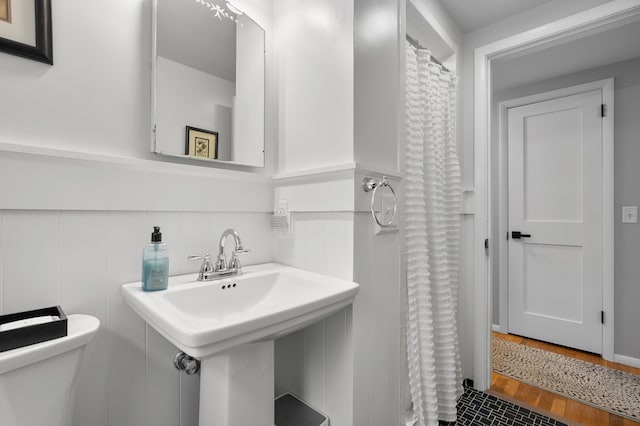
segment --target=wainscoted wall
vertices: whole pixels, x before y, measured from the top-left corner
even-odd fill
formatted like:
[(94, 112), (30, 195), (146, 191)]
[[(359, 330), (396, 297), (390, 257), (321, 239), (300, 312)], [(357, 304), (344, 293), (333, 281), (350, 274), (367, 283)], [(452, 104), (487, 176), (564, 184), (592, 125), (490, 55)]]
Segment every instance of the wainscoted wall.
[[(352, 311), (349, 307), (318, 323), (276, 341), (276, 395), (292, 391), (329, 416), (332, 426), (348, 426), (353, 424), (353, 391)], [(276, 261), (310, 271), (351, 280), (354, 251), (353, 243), (354, 213), (342, 212), (324, 212), (320, 213), (293, 213), (292, 218), (292, 231), (290, 236), (278, 236), (276, 242)]]
[[(322, 172), (299, 177), (276, 180), (276, 199), (283, 195), (294, 195), (297, 212), (292, 213), (291, 235), (277, 235), (276, 240), (276, 261), (315, 272), (347, 279), (352, 279), (361, 286), (353, 306), (317, 324), (276, 341), (276, 393), (293, 392), (327, 414), (333, 426), (370, 425), (396, 425), (400, 420), (399, 398), (401, 355), (401, 321), (399, 239), (397, 232), (374, 234), (373, 220), (369, 209), (370, 195), (365, 194), (360, 185), (364, 175), (380, 176), (369, 171), (350, 169), (326, 173)], [(328, 187), (351, 194), (351, 205), (343, 205), (344, 197), (340, 192), (322, 191)], [(393, 177), (393, 185), (397, 190), (399, 181)], [(313, 211), (321, 205), (325, 211)]]
[[(359, 209), (355, 216), (355, 240), (354, 281), (361, 284), (360, 292), (353, 306), (354, 376), (354, 425), (397, 425), (400, 420), (400, 390), (402, 354), (401, 337), (404, 319), (401, 315), (401, 298), (399, 237), (397, 232), (374, 234), (374, 224), (369, 210)], [(393, 184), (398, 188), (397, 182)]]
[(35, 210), (0, 210), (0, 314), (60, 304), (68, 314), (83, 313), (94, 315), (102, 321), (98, 337), (88, 347), (84, 363), (81, 370), (74, 421), (78, 425), (144, 426), (197, 426), (199, 378), (179, 374), (171, 364), (177, 349), (142, 321), (125, 303), (120, 293), (121, 284), (140, 280), (142, 249), (149, 239), (153, 224), (162, 226), (163, 240), (170, 244), (170, 275), (197, 272), (199, 265), (186, 259), (189, 253), (216, 252), (219, 235), (227, 226), (237, 229), (251, 252), (244, 259), (246, 265), (273, 261), (274, 236), (269, 226), (268, 213), (248, 212), (85, 211)]

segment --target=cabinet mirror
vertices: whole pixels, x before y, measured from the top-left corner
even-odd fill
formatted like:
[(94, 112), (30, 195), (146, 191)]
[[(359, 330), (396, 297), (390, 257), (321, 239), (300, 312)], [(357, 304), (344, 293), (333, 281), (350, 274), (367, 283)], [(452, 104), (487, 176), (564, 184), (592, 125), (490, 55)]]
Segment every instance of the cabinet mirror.
[(265, 44), (265, 31), (250, 17), (225, 0), (153, 0), (153, 131), (151, 149), (154, 153), (213, 162), (221, 162), (258, 167), (264, 167)]

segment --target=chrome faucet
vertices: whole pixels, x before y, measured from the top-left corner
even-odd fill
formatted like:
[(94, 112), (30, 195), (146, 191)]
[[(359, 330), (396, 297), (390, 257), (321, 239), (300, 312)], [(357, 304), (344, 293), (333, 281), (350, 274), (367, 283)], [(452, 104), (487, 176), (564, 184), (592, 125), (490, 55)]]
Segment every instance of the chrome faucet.
[[(238, 275), (242, 273), (238, 255), (246, 253), (250, 251), (243, 248), (239, 234), (235, 229), (227, 229), (222, 234), (219, 241), (219, 254), (215, 269), (219, 271), (230, 270), (236, 271)], [(227, 267), (226, 257), (224, 253), (225, 243), (228, 236), (233, 235), (235, 246), (232, 256)]]
[[(219, 279), (232, 275), (242, 275), (242, 270), (238, 255), (247, 253), (250, 251), (243, 248), (240, 237), (237, 231), (233, 229), (227, 229), (222, 234), (219, 241), (219, 253), (215, 265), (211, 262), (211, 258), (208, 253), (203, 256), (193, 255), (188, 256), (188, 260), (203, 260), (198, 277), (198, 281), (207, 281)], [(235, 244), (235, 248), (228, 263), (224, 251), (226, 240), (228, 236), (233, 236)]]

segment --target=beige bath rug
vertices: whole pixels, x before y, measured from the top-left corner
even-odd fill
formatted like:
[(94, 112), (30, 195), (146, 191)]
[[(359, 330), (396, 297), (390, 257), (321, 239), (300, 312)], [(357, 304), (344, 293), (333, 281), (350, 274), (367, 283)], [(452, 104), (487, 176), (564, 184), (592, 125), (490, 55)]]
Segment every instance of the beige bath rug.
[(495, 372), (598, 408), (640, 422), (640, 376), (635, 375), (539, 349), (534, 348), (493, 337), (492, 365)]

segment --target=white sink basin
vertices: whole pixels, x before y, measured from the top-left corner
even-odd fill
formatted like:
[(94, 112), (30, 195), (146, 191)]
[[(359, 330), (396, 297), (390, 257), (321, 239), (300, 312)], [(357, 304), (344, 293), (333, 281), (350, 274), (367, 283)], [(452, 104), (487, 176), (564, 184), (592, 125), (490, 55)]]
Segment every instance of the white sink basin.
[(169, 278), (169, 288), (163, 291), (143, 292), (140, 282), (122, 285), (122, 292), (127, 303), (147, 322), (166, 338), (187, 354), (200, 359), (210, 357), (243, 344), (274, 339), (317, 321), (352, 303), (358, 290), (358, 284), (273, 263), (244, 267), (244, 275), (207, 282), (198, 282), (196, 274), (173, 277)]

